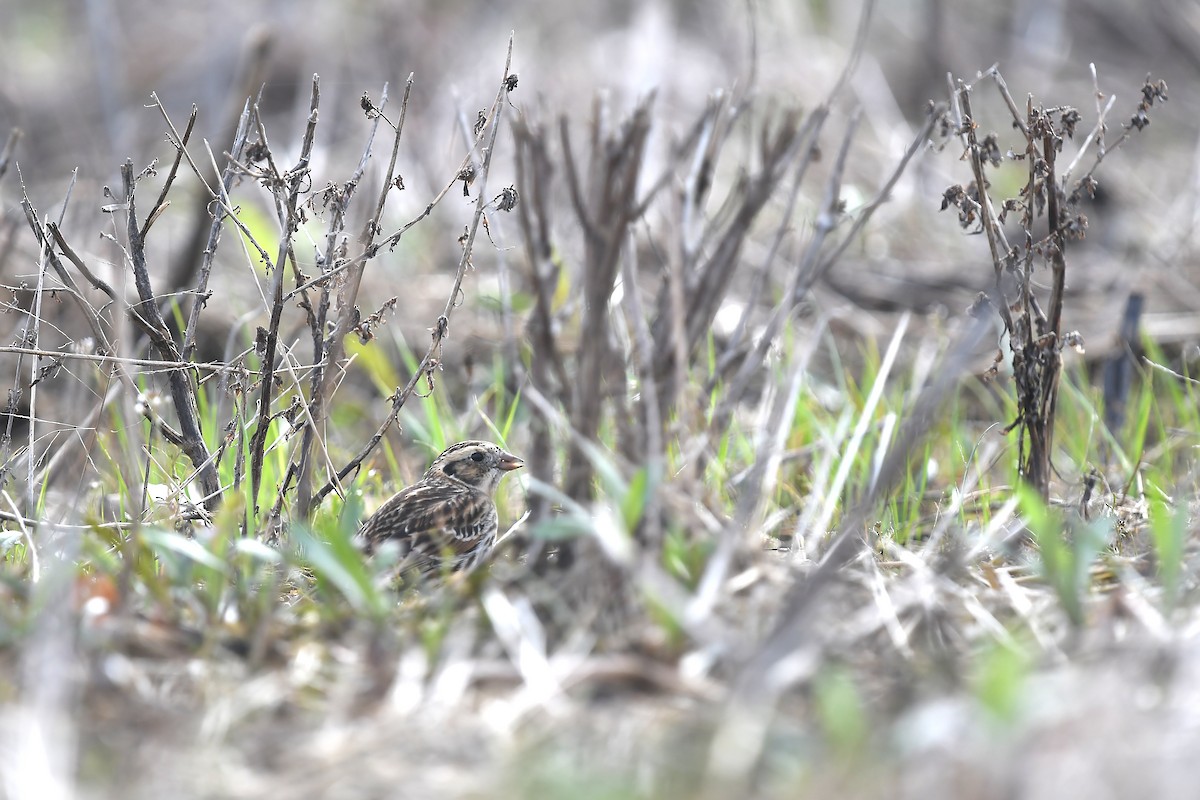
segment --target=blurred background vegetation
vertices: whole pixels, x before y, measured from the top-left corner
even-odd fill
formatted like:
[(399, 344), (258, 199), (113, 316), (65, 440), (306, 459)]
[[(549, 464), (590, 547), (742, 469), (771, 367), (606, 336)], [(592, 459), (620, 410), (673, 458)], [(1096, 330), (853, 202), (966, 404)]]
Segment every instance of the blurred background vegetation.
[[(25, 391), (6, 415), (6, 501), (0, 630), (0, 797), (826, 797), (1190, 796), (1196, 725), (1196, 382), (1200, 313), (1196, 236), (1200, 12), (1184, 0), (894, 1), (874, 4), (861, 53), (853, 49), (865, 5), (855, 2), (294, 2), (165, 4), (142, 1), (0, 2), (0, 137), (23, 131), (0, 187), (0, 345), (26, 345), (43, 249), (28, 229), (21, 188), (41, 214), (58, 225), (83, 259), (124, 297), (135, 293), (122, 254), (120, 164), (158, 165), (137, 199), (145, 215), (176, 150), (163, 132), (198, 111), (190, 152), (214, 175), (248, 97), (259, 97), (259, 116), (284, 169), (298, 158), (314, 74), (321, 76), (320, 120), (310, 168), (313, 196), (355, 171), (373, 123), (359, 105), (366, 93), (394, 122), (407, 77), (414, 75), (397, 166), (404, 187), (391, 192), (380, 226), (385, 235), (418, 218), (458, 172), (477, 113), (491, 109), (513, 35), (512, 90), (487, 175), (486, 199), (526, 179), (540, 125), (557, 172), (544, 199), (558, 281), (542, 284), (519, 215), (487, 212), (427, 397), (415, 395), (358, 472), (309, 519), (282, 500), (284, 525), (267, 529), (265, 509), (288, 493), (289, 426), (272, 426), (261, 516), (235, 491), (209, 520), (184, 503), (191, 466), (138, 419), (133, 403), (166, 403), (162, 378), (138, 371), (144, 394), (97, 422), (80, 419), (105, 384), (73, 362), (45, 378), (29, 451), (29, 362), (0, 352), (0, 371)], [(946, 130), (920, 135), (931, 107), (996, 63), (1016, 99), (1080, 109), (1079, 145), (1111, 94), (1110, 142), (1130, 118), (1148, 73), (1172, 86), (1151, 127), (1105, 161), (1086, 239), (1070, 247), (1064, 327), (1082, 332), (1086, 353), (1066, 352), (1051, 504), (1018, 490), (1010, 383), (979, 380), (995, 362), (994, 336), (963, 349), (965, 311), (992, 280), (987, 245), (940, 208), (946, 187), (972, 180), (961, 140)], [(350, 540), (358, 515), (419, 474), (448, 442), (499, 438), (541, 470), (500, 492), (503, 522), (536, 512), (503, 548), (490, 573), (413, 597), (390, 594)], [(806, 181), (789, 204), (790, 176), (751, 220), (730, 285), (657, 428), (636, 340), (655, 303), (651, 278), (669, 272), (691, 175), (683, 144), (719, 102), (731, 103), (696, 238), (711, 252), (742, 188), (770, 164), (768, 140), (789, 124), (827, 111)], [(365, 269), (357, 301), (363, 317), (383, 309), (369, 343), (351, 337), (325, 437), (333, 468), (348, 462), (390, 411), (389, 397), (415, 373), (450, 294), (479, 188), (447, 198)], [(569, 392), (586, 374), (589, 242), (565, 184), (560, 118), (584, 179), (592, 180), (645, 108), (645, 149), (633, 198), (665, 173), (667, 189), (621, 243), (643, 272), (620, 274), (611, 306), (628, 386), (609, 395), (590, 450), (572, 437)], [(281, 236), (271, 195), (246, 181), (233, 194), (244, 235), (225, 226), (195, 360), (252, 366), (267, 276), (247, 240), (274, 254)], [(156, 290), (186, 296), (212, 216), (200, 180), (184, 168), (146, 244)], [(798, 300), (749, 379), (733, 393), (717, 365), (745, 318), (759, 337), (831, 210), (837, 236), (870, 217)], [(1101, 373), (1134, 342), (1163, 370), (1142, 364), (1124, 418), (1106, 423)], [(90, 330), (60, 295), (44, 294), (39, 348), (77, 348)], [(214, 380), (197, 391), (209, 447), (234, 438), (225, 422), (254, 409)], [(972, 98), (976, 119), (1007, 148), (1019, 143), (1000, 95), (983, 79)], [(897, 470), (884, 462), (942, 369), (951, 374)], [(316, 207), (295, 236), (297, 265), (316, 275), (328, 216)], [(26, 484), (22, 457), (45, 467), (89, 423), (99, 430), (97, 448)], [(390, 136), (383, 125), (356, 202), (372, 206), (384, 177)], [(1019, 194), (1028, 166), (1007, 161), (991, 173), (995, 198)], [(554, 299), (553, 358), (532, 323), (542, 289)], [(1130, 294), (1144, 297), (1139, 336), (1119, 336)], [(280, 341), (305, 342), (305, 323), (289, 305)], [(921, 146), (884, 196), (880, 192), (913, 141)], [(564, 369), (547, 384), (536, 373), (551, 358)], [(834, 541), (871, 544), (842, 559)], [(663, 433), (658, 449), (627, 439)], [(577, 492), (570, 467), (590, 469)]]

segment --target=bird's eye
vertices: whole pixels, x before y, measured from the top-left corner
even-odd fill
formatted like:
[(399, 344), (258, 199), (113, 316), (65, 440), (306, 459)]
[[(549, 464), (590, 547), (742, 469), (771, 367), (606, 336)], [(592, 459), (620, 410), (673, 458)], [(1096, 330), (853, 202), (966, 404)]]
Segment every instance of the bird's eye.
[(485, 459), (483, 453), (479, 452), (476, 452), (471, 455), (472, 460), (476, 462), (481, 462)]

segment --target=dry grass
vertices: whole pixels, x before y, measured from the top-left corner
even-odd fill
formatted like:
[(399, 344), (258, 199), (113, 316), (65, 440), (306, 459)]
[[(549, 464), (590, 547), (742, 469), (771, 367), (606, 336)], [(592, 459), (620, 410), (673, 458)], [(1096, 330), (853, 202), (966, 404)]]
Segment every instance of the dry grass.
[[(551, 3), (437, 13), (365, 7), (361, 17), (320, 6), (265, 21), (234, 5), (177, 14), (123, 7), (108, 22), (10, 10), (16, 55), (0, 54), (22, 136), (0, 154), (0, 274), (12, 293), (2, 367), (13, 378), (1, 426), (0, 797), (1190, 797), (1196, 670), (1196, 301), (1190, 87), (1161, 87), (1199, 42), (1181, 8), (1134, 15), (1118, 4), (1008, 11), (757, 3), (752, 9), (569, 10)], [(402, 595), (379, 587), (387, 566), (363, 559), (350, 537), (363, 509), (418, 472), (449, 440), (478, 436), (506, 441), (530, 468), (498, 499), (515, 527), (489, 570)], [(91, 44), (96, 71), (62, 57), (39, 72), (3, 60), (49, 52), (56, 37)], [(1088, 36), (1132, 65), (1087, 52)]]

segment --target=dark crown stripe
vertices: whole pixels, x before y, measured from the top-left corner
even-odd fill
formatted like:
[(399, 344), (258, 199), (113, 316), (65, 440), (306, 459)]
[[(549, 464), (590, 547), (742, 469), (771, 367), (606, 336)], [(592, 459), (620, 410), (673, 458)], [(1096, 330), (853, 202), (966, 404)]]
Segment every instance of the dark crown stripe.
[(472, 441), (466, 441), (453, 444), (442, 453), (442, 457), (447, 456), (466, 449), (473, 449), (481, 446), (482, 442)]

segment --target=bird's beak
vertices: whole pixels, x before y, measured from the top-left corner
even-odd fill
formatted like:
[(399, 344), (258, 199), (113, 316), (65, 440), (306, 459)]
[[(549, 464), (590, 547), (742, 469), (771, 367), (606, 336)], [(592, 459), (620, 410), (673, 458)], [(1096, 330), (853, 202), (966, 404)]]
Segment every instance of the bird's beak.
[(524, 466), (524, 461), (520, 458), (506, 452), (501, 455), (498, 466), (500, 470), (506, 471), (510, 471), (518, 469)]

